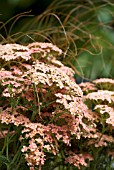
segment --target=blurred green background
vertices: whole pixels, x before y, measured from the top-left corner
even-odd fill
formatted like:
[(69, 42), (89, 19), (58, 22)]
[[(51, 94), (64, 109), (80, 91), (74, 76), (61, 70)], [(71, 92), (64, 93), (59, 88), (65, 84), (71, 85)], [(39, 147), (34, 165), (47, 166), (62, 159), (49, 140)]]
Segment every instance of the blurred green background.
[(114, 78), (114, 2), (110, 0), (61, 0), (0, 0), (0, 38), (1, 44), (8, 43), (15, 43), (27, 44), (35, 41), (50, 42), (56, 45), (63, 50), (63, 55), (60, 59), (64, 64), (68, 65), (74, 69), (76, 73), (75, 77), (78, 82), (82, 81), (90, 81), (97, 78), (104, 77)]

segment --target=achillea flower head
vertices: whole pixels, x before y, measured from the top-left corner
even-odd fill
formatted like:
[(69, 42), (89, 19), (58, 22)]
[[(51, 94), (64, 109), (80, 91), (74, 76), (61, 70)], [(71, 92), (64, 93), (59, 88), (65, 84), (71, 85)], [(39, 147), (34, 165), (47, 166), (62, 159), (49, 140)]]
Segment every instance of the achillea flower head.
[(70, 151), (69, 153), (68, 151), (68, 155), (69, 155), (65, 160), (66, 163), (72, 164), (77, 167), (78, 167), (79, 170), (80, 168), (80, 166), (84, 166), (87, 167), (87, 162), (86, 161), (88, 158), (91, 162), (93, 160), (92, 156), (88, 154), (83, 153), (79, 154), (75, 154), (75, 153)]
[(88, 94), (85, 96), (85, 100), (87, 100), (94, 101), (94, 102), (102, 104), (103, 103), (107, 103), (111, 105), (113, 105), (114, 103), (114, 92), (113, 91), (103, 90), (98, 90), (97, 92), (93, 92)]
[(102, 134), (104, 135), (102, 135), (99, 133), (96, 134), (101, 138), (97, 138), (99, 139), (95, 141), (95, 147), (100, 147), (105, 146), (105, 147), (111, 144), (111, 142), (113, 146), (114, 144), (114, 137), (107, 135)]
[(4, 59), (5, 61), (16, 60), (16, 59), (21, 58), (25, 60), (29, 60), (31, 57), (29, 54), (29, 48), (28, 47), (17, 44), (7, 44), (5, 45), (0, 45), (0, 59)]
[(13, 114), (11, 114), (12, 110), (11, 108), (8, 108), (4, 110), (0, 113), (0, 117), (1, 123), (4, 123), (8, 125), (9, 124), (14, 124), (16, 126), (22, 125), (26, 123), (29, 123), (30, 121), (28, 118), (21, 114), (16, 111), (16, 108), (13, 112)]
[(60, 49), (56, 46), (51, 43), (45, 43), (35, 42), (28, 45), (29, 50), (30, 48), (31, 54), (34, 53), (32, 54), (38, 53), (36, 54), (42, 55), (43, 58), (47, 56), (48, 54), (52, 53), (52, 55), (54, 51), (54, 56), (56, 57), (58, 55), (62, 54), (62, 50)]
[(102, 90), (104, 89), (105, 90), (109, 90), (114, 91), (114, 80), (109, 78), (99, 78), (101, 79), (97, 79), (92, 82), (95, 83), (98, 88)]
[(55, 138), (51, 136), (51, 130), (50, 126), (45, 126), (39, 123), (28, 123), (24, 125), (24, 128), (22, 132), (21, 142), (24, 138), (25, 141), (25, 138), (29, 140), (29, 145), (27, 146), (24, 145), (22, 149), (22, 151), (25, 155), (25, 158), (28, 163), (29, 166), (32, 167), (36, 166), (37, 165), (42, 165), (44, 164), (46, 155), (44, 154), (44, 150), (48, 150), (46, 151), (50, 152), (54, 154), (57, 154), (58, 150), (58, 146), (57, 142)]
[(93, 83), (87, 82), (83, 82), (79, 84), (79, 86), (82, 90), (84, 94), (88, 94), (89, 93), (97, 90), (97, 88)]
[(96, 105), (94, 109), (95, 110), (101, 114), (106, 114), (107, 112), (108, 116), (109, 117), (105, 118), (106, 120), (107, 125), (108, 124), (112, 124), (110, 125), (114, 126), (114, 108), (110, 107), (106, 105)]

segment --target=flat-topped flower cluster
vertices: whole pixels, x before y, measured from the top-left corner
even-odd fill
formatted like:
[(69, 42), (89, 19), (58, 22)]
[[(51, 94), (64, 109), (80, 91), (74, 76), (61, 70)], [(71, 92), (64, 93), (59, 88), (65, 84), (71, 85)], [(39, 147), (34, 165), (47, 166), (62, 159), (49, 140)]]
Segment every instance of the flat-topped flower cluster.
[[(7, 130), (9, 135), (15, 134), (15, 128), (19, 129), (19, 138), (21, 146), (22, 146), (21, 151), (24, 156), (28, 166), (32, 170), (36, 167), (44, 166), (47, 159), (51, 162), (51, 159), (55, 160), (58, 158), (65, 162), (65, 165), (72, 164), (79, 168), (82, 166), (87, 166), (86, 160), (93, 160), (94, 158), (91, 148), (107, 146), (110, 143), (114, 143), (114, 139), (111, 134), (114, 128), (114, 92), (103, 90), (97, 91), (99, 81), (94, 82), (93, 84), (89, 83), (89, 86), (86, 82), (87, 87), (81, 84), (77, 85), (73, 77), (74, 72), (71, 68), (64, 66), (61, 62), (57, 60), (57, 55), (62, 55), (62, 51), (56, 46), (49, 43), (43, 43), (35, 42), (27, 46), (23, 46), (18, 44), (12, 44), (0, 45), (0, 118), (0, 124), (2, 132), (1, 138), (7, 138)], [(100, 105), (96, 104), (93, 112), (91, 108), (91, 104), (96, 102)], [(102, 116), (106, 113), (109, 116), (102, 120)], [(105, 127), (107, 128), (106, 133), (101, 129)], [(15, 153), (13, 149), (9, 154), (13, 155)], [(88, 92), (87, 96), (83, 95), (82, 89), (85, 95)], [(113, 84), (113, 81), (109, 82)], [(9, 132), (9, 127), (11, 127)], [(89, 93), (90, 89), (91, 93)], [(96, 91), (98, 92), (91, 92)]]

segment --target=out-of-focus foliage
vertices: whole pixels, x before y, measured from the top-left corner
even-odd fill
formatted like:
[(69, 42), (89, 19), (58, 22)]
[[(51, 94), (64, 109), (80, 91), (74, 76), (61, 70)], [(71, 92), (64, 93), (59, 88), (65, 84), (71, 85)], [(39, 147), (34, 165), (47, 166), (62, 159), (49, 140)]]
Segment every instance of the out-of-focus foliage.
[[(32, 14), (39, 14), (39, 10), (41, 11), (45, 10), (40, 15), (32, 16), (30, 12), (18, 16), (6, 25), (7, 29), (6, 35), (3, 34), (6, 39), (2, 41), (26, 43), (36, 41), (46, 41), (54, 43), (64, 51), (66, 56), (63, 61), (71, 66), (75, 69), (76, 73), (80, 74), (83, 78), (94, 79), (98, 77), (114, 77), (114, 69), (113, 65), (114, 61), (114, 37), (113, 39), (114, 31), (114, 5), (112, 0), (81, 0), (61, 0), (63, 1), (55, 0), (54, 1), (48, 0), (49, 1), (44, 0), (41, 2), (40, 0), (36, 1), (15, 0), (10, 0), (6, 3), (2, 0), (2, 8), (5, 14), (11, 18), (12, 13), (17, 15), (19, 10), (20, 12), (29, 10), (33, 8)], [(48, 8), (41, 10), (43, 5)], [(10, 7), (6, 5), (10, 3)]]

